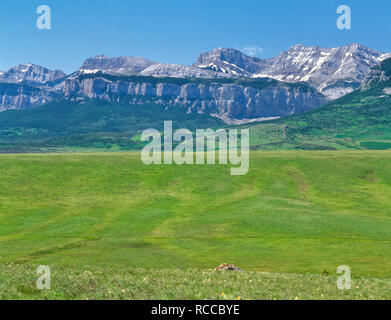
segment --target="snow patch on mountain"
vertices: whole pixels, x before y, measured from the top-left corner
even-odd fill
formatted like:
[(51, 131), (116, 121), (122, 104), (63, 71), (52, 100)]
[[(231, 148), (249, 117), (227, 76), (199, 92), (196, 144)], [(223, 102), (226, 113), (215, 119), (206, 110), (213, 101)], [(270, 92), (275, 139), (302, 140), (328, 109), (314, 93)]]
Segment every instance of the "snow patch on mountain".
[(383, 55), (382, 53), (379, 59), (379, 61), (387, 60), (385, 59), (391, 58), (391, 53), (384, 53)]
[(385, 90), (383, 90), (385, 94), (390, 95), (391, 95), (391, 88), (389, 87), (385, 88), (383, 89)]

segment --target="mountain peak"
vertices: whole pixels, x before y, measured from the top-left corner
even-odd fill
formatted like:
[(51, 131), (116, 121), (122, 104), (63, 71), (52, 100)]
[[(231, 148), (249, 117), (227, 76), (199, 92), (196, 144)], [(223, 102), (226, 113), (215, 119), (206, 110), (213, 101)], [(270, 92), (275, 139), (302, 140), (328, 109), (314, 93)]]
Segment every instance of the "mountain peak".
[(111, 58), (104, 55), (98, 55), (91, 58), (86, 59), (83, 64), (79, 71), (84, 72), (90, 73), (96, 71), (101, 71), (114, 73), (127, 74), (136, 74), (142, 71), (152, 65), (157, 63), (142, 57), (135, 57), (123, 56)]
[(11, 68), (7, 71), (0, 74), (1, 80), (16, 83), (24, 81), (29, 81), (39, 83), (45, 83), (49, 81), (53, 81), (67, 77), (66, 74), (60, 70), (50, 70), (44, 67), (30, 63), (24, 63), (18, 65)]
[(239, 50), (231, 48), (218, 47), (209, 52), (211, 53), (226, 54), (244, 54)]
[(350, 43), (352, 44), (348, 44), (340, 48), (342, 50), (349, 52), (357, 52), (361, 51), (370, 53), (372, 55), (380, 54), (378, 52), (364, 45), (357, 43)]
[(359, 43), (351, 43), (344, 46), (345, 47), (353, 49), (357, 49), (360, 48), (369, 49), (368, 47)]
[(211, 70), (216, 72), (220, 72), (233, 75), (234, 76), (251, 76), (251, 73), (257, 72), (259, 68), (259, 64), (262, 60), (258, 58), (249, 57), (240, 51), (236, 49), (228, 48), (216, 48), (209, 52), (202, 53), (197, 59), (196, 63), (192, 66), (207, 70)]
[(98, 55), (97, 55), (94, 57), (99, 59), (102, 58), (108, 58), (106, 55), (102, 54)]
[(295, 44), (293, 45), (288, 49), (291, 50), (300, 50), (305, 48), (307, 47), (302, 44)]

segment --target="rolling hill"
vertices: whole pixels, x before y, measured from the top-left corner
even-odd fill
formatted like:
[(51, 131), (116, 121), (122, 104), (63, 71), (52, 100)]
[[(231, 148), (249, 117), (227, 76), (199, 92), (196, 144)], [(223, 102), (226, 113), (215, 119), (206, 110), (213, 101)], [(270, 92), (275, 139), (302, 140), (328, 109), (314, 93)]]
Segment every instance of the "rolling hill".
[(35, 108), (22, 110), (11, 110), (0, 113), (0, 151), (8, 153), (13, 152), (46, 152), (55, 151), (59, 152), (73, 150), (99, 149), (104, 150), (139, 150), (142, 146), (139, 137), (144, 129), (154, 128), (163, 131), (163, 120), (173, 120), (173, 125), (178, 128), (183, 127), (192, 130), (199, 128), (218, 127), (225, 124), (220, 120), (207, 115), (197, 114), (188, 114), (185, 110), (178, 108), (166, 108), (157, 104), (134, 105), (100, 102), (93, 99), (82, 104), (63, 100)]

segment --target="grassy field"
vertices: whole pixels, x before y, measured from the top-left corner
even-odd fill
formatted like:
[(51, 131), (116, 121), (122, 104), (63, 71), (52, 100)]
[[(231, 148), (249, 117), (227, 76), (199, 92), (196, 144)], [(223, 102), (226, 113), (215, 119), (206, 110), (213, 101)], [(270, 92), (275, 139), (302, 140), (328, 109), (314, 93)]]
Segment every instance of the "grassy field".
[(351, 290), (338, 290), (336, 284), (337, 278), (333, 276), (268, 273), (249, 271), (236, 273), (189, 269), (185, 270), (175, 269), (141, 269), (137, 268), (119, 269), (112, 267), (99, 268), (93, 267), (76, 268), (62, 267), (52, 268), (52, 274), (51, 289), (41, 291), (36, 288), (36, 266), (22, 265), (0, 266), (0, 299), (84, 299), (147, 300), (278, 300), (313, 300), (390, 299), (391, 280), (370, 278), (353, 279)]
[[(391, 151), (286, 151), (282, 152), (251, 152), (250, 172), (245, 176), (230, 176), (230, 166), (144, 166), (138, 153), (0, 155), (0, 274), (1, 298), (18, 298), (22, 295), (34, 297), (30, 279), (37, 279), (33, 269), (40, 264), (46, 264), (61, 275), (61, 288), (46, 294), (51, 298), (88, 297), (78, 285), (71, 287), (72, 277), (81, 277), (86, 284), (89, 280), (82, 272), (94, 273), (90, 298), (108, 297), (121, 298), (121, 289), (135, 294), (129, 298), (214, 298), (224, 290), (232, 299), (236, 295), (246, 298), (317, 298), (338, 297), (342, 294), (334, 289), (337, 266), (348, 265), (361, 290), (351, 291), (346, 297), (378, 298), (391, 297)], [(212, 269), (223, 262), (234, 263), (246, 272), (232, 275), (200, 270)], [(200, 289), (192, 284), (193, 274), (201, 281), (229, 281), (230, 285), (213, 286), (206, 283)], [(99, 290), (117, 272), (112, 294)], [(170, 286), (175, 287), (181, 280), (185, 289), (170, 293)], [(161, 279), (162, 287), (154, 289), (152, 279)], [(267, 277), (270, 287), (259, 286)], [(246, 285), (247, 278), (258, 284)], [(330, 273), (329, 277), (321, 276), (324, 270)], [(301, 290), (298, 281), (303, 286), (312, 290)], [(140, 281), (145, 277), (151, 282)]]

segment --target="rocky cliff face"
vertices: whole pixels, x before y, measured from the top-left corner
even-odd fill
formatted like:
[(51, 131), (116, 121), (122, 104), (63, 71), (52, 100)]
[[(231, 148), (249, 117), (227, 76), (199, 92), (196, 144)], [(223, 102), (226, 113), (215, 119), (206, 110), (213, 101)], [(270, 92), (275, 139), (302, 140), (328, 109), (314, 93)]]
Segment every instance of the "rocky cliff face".
[(387, 81), (391, 79), (391, 55), (384, 60), (383, 60), (379, 66), (372, 69), (370, 73), (367, 77), (365, 82), (365, 86), (369, 86), (376, 83), (383, 82)]
[(48, 90), (35, 87), (27, 84), (21, 83), (0, 83), (0, 111), (3, 111), (13, 109), (23, 109), (27, 108), (36, 107), (54, 100), (62, 96), (60, 93), (52, 90)]
[(148, 79), (137, 78), (137, 81), (129, 81), (110, 79), (101, 76), (81, 79), (68, 79), (64, 86), (64, 94), (66, 98), (80, 101), (86, 98), (104, 100), (110, 102), (125, 102), (138, 104), (148, 102), (160, 103), (169, 106), (175, 106), (186, 109), (190, 112), (213, 114), (225, 119), (244, 119), (285, 116), (297, 112), (304, 112), (329, 101), (324, 96), (306, 87), (285, 85), (274, 81), (270, 83), (264, 80), (260, 80), (249, 85), (232, 83), (205, 83), (201, 80), (187, 83), (176, 83), (153, 81), (148, 82)]

